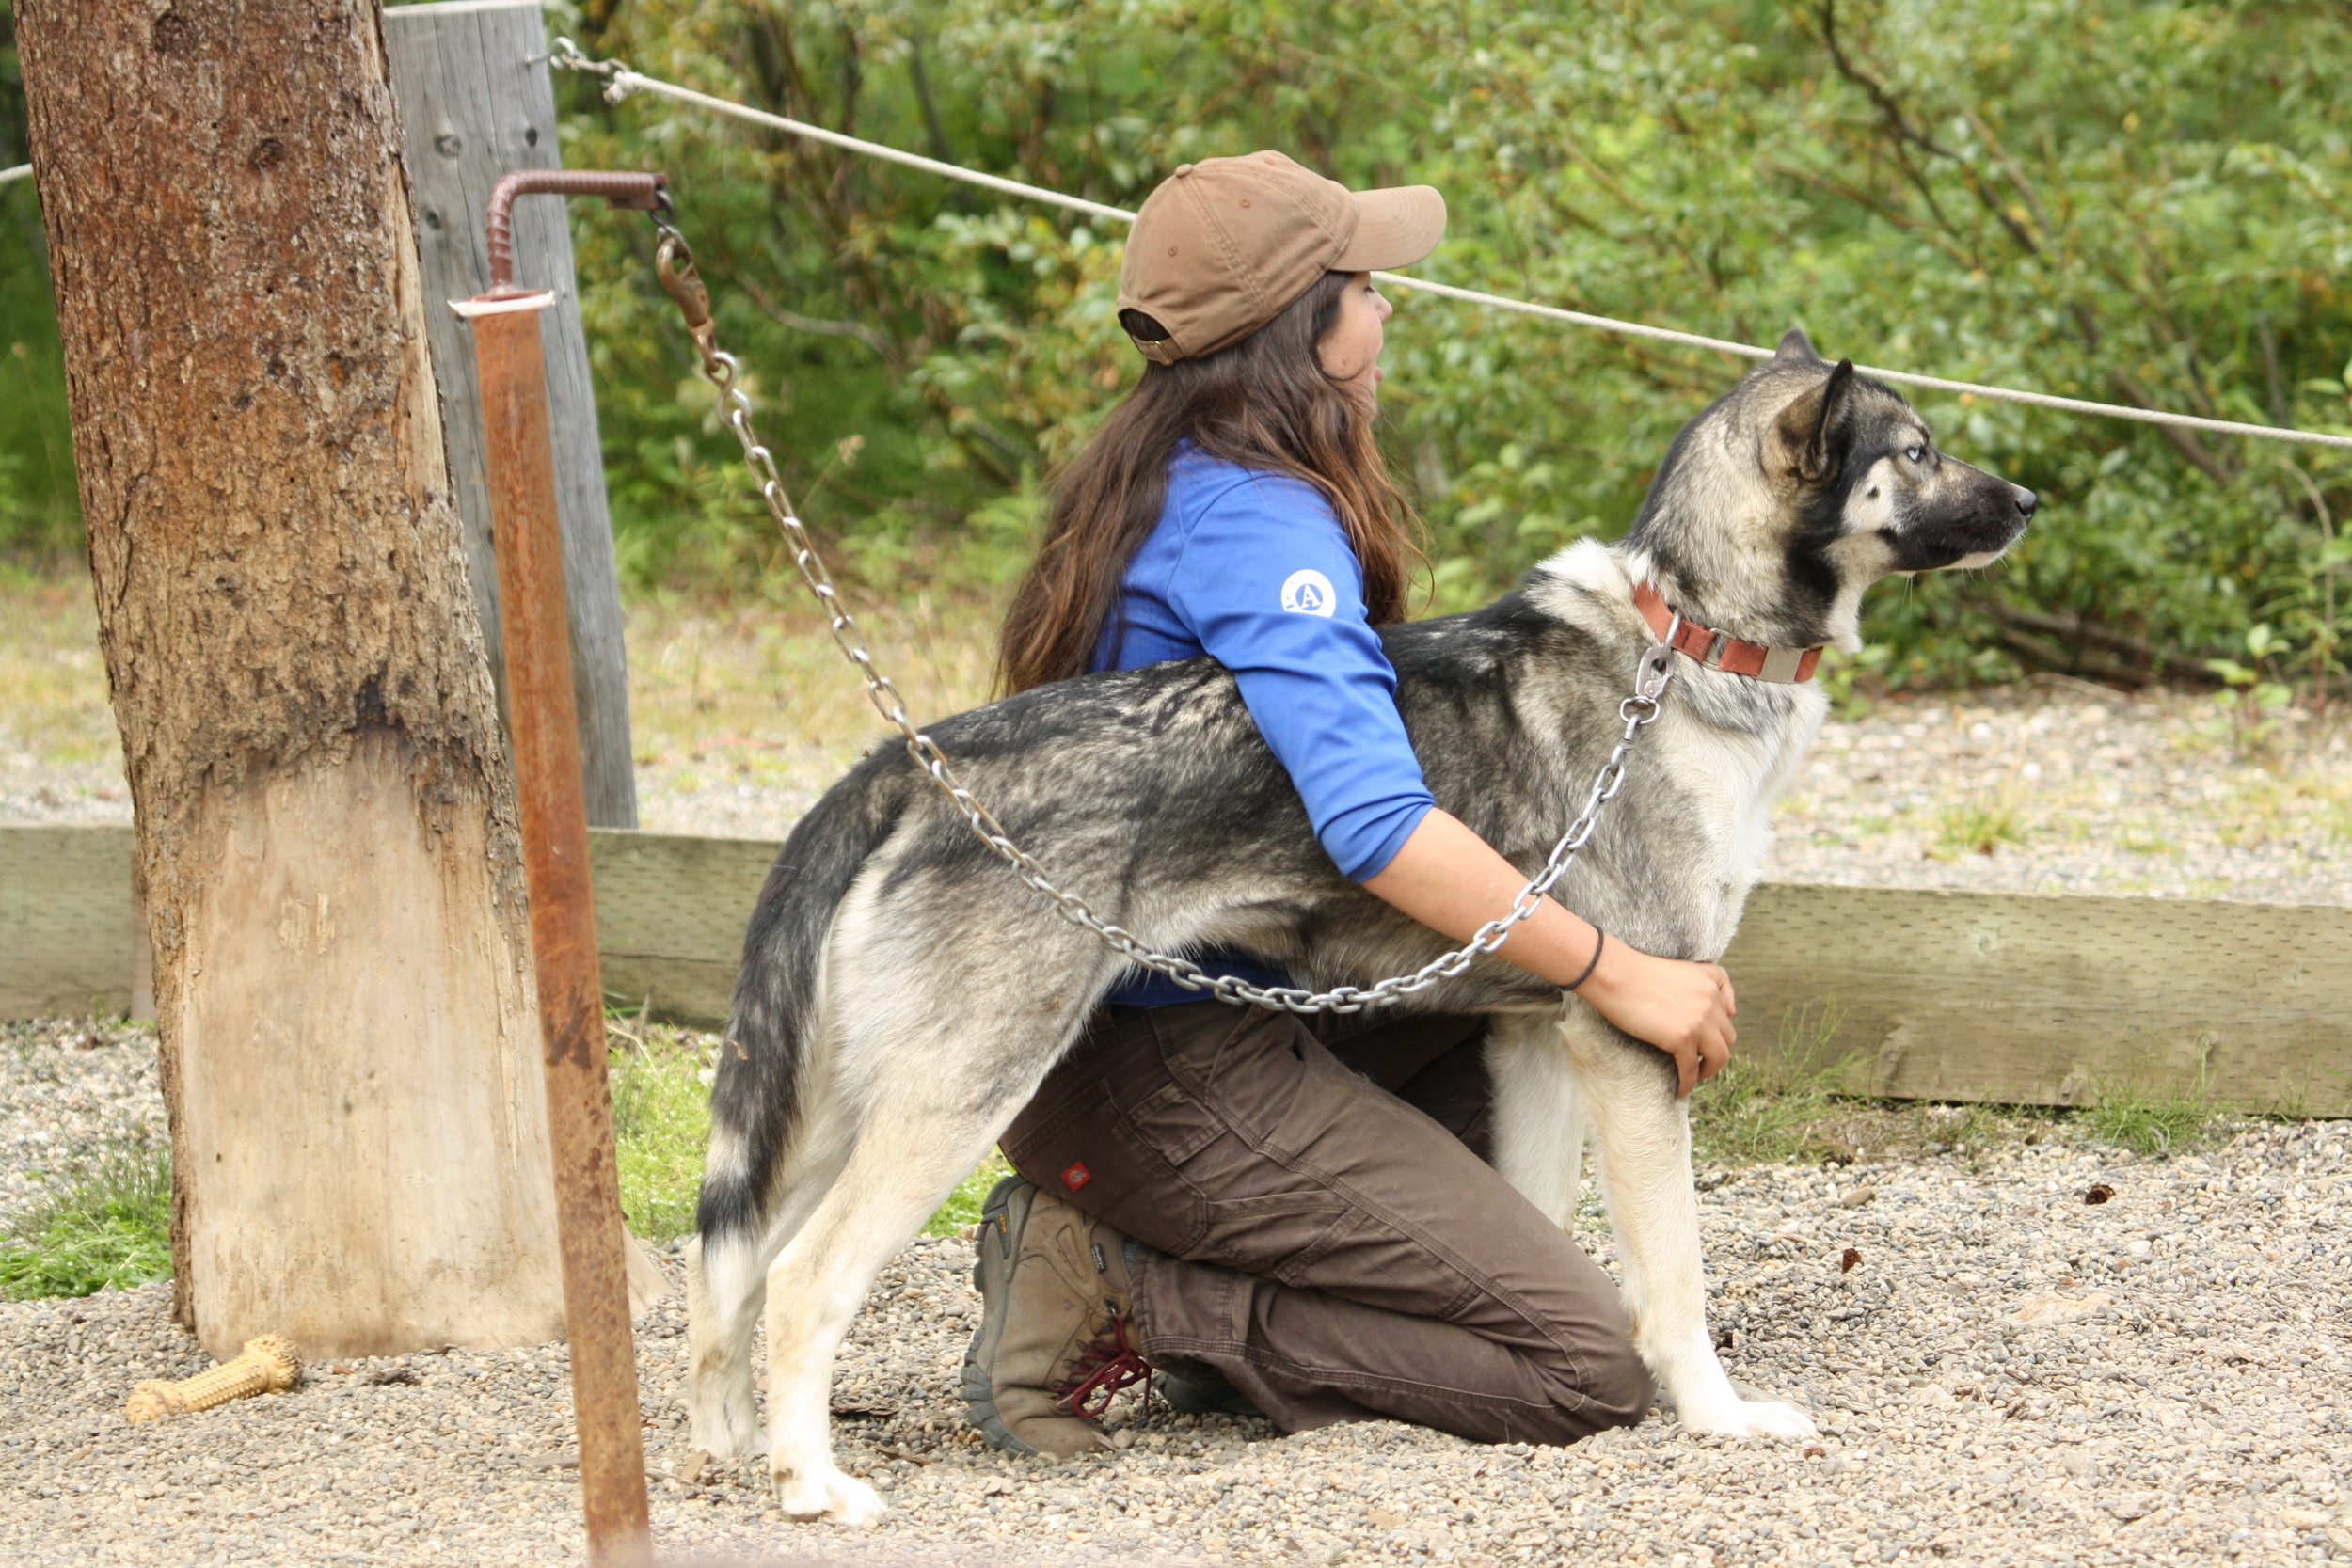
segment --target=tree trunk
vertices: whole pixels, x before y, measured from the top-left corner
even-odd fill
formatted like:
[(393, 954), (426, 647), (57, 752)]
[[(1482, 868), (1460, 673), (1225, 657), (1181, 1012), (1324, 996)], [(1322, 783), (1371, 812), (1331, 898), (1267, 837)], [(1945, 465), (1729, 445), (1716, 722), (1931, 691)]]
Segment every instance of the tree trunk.
[(286, 1333), (310, 1356), (546, 1340), (563, 1331), (549, 1171), (513, 799), (447, 481), (398, 124), (375, 0), (244, 0), (234, 7), (120, 0), (20, 0), (17, 13), (104, 653), (135, 808), (175, 1165), (174, 1251), (179, 1311), (215, 1355), (262, 1332)]

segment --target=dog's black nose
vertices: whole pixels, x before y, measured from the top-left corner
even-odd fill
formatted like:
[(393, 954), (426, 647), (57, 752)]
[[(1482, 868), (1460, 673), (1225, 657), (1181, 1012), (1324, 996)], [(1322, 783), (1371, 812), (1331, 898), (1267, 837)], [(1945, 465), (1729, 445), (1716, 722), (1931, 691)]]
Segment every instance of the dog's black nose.
[(2030, 521), (2038, 506), (2038, 496), (2030, 490), (2020, 487), (2014, 487), (2015, 506), (2022, 519)]

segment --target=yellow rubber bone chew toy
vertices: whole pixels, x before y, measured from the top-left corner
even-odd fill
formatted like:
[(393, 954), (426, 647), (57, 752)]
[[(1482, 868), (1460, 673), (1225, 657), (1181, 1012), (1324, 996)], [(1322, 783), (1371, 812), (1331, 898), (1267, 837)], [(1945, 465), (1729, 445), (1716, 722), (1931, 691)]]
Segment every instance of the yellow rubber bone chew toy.
[(292, 1388), (301, 1376), (301, 1365), (292, 1340), (273, 1334), (247, 1340), (240, 1356), (177, 1383), (149, 1378), (137, 1384), (129, 1399), (126, 1412), (128, 1420), (135, 1423), (203, 1410), (234, 1399)]

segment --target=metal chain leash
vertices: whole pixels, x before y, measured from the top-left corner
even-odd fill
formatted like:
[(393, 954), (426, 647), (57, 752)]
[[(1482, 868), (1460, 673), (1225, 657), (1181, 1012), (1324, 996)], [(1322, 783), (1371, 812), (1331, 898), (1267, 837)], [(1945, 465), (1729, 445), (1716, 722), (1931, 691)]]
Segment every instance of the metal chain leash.
[(1355, 1013), (1424, 990), (1465, 972), (1477, 958), (1500, 949), (1513, 927), (1533, 916), (1595, 832), (1603, 810), (1625, 784), (1626, 761), (1642, 729), (1661, 716), (1661, 701), (1672, 678), (1670, 643), (1679, 621), (1637, 660), (1634, 689), (1618, 706), (1624, 731), (1592, 784), (1581, 812), (1553, 847), (1543, 869), (1521, 889), (1508, 912), (1479, 927), (1467, 945), (1445, 954), (1408, 975), (1390, 976), (1366, 989), (1345, 985), (1325, 992), (1257, 986), (1232, 976), (1212, 975), (1186, 958), (1152, 951), (1122, 927), (1095, 914), (1081, 897), (1057, 887), (1037, 861), (1012, 841), (993, 813), (963, 785), (944, 751), (912, 721), (895, 684), (877, 667), (805, 527), (788, 500), (771, 454), (751, 428), (751, 401), (738, 385), (739, 363), (717, 345), (707, 295), (686, 240), (665, 216), (658, 215), (657, 272), (663, 288), (677, 307), (700, 354), (702, 374), (716, 388), (723, 419), (738, 438), (760, 496), (792, 550), (795, 564), (827, 617), (834, 641), (863, 678), (869, 702), (901, 736), (909, 753), (989, 848), (1067, 921), (1092, 933), (1129, 962), (1222, 1001), (1297, 1013)]

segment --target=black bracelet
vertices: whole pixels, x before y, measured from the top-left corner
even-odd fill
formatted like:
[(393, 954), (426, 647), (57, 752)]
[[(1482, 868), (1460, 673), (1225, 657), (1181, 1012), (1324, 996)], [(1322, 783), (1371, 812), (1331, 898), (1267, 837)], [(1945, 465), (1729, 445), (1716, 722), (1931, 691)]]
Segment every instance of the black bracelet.
[(1590, 978), (1597, 968), (1606, 940), (1605, 931), (1596, 926), (1597, 941), (1593, 955), (1584, 971), (1573, 981), (1563, 988), (1565, 992), (1574, 992)]

